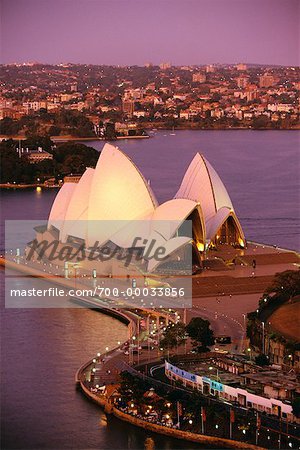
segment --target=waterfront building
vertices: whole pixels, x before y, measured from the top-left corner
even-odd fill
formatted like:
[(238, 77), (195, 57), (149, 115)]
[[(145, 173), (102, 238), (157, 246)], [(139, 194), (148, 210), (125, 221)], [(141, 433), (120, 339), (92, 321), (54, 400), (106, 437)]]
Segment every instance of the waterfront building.
[(26, 157), (31, 164), (37, 163), (42, 161), (45, 160), (51, 160), (53, 159), (53, 155), (48, 152), (45, 151), (40, 148), (37, 150), (31, 150), (27, 148), (25, 150), (21, 148), (21, 152), (20, 154), (22, 157)]
[(33, 111), (34, 112), (36, 112), (40, 110), (41, 109), (47, 109), (47, 101), (33, 101), (29, 102), (25, 102), (24, 101), (23, 106), (26, 112), (26, 114), (28, 114)]
[[(168, 378), (181, 383), (186, 387), (194, 389), (206, 395), (211, 395), (229, 402), (237, 403), (242, 407), (247, 408), (251, 408), (259, 412), (270, 414), (292, 421), (298, 420), (293, 414), (292, 405), (285, 400), (290, 399), (299, 394), (300, 386), (295, 377), (280, 376), (278, 370), (267, 369), (264, 371), (260, 368), (252, 364), (247, 370), (244, 364), (242, 374), (238, 374), (239, 365), (239, 360), (232, 360), (224, 358), (224, 359), (203, 360), (202, 363), (195, 363), (193, 368), (189, 367), (189, 370), (185, 370), (184, 365), (178, 366), (165, 361), (165, 373)], [(229, 373), (221, 372), (221, 368), (229, 371)]]
[[(105, 144), (95, 169), (88, 167), (78, 183), (66, 182), (57, 195), (52, 207), (48, 222), (48, 232), (58, 235), (61, 242), (65, 243), (75, 239), (77, 243), (85, 242), (89, 247), (97, 241), (101, 245), (111, 242), (115, 247), (130, 250), (137, 235), (148, 242), (156, 242), (152, 251), (164, 245), (166, 258), (170, 261), (183, 261), (188, 250), (192, 256), (193, 264), (200, 266), (203, 253), (211, 248), (217, 248), (223, 245), (230, 245), (242, 248), (246, 245), (244, 234), (226, 189), (218, 175), (203, 155), (196, 154), (185, 174), (175, 197), (159, 205), (153, 192), (148, 183), (133, 162), (118, 148), (110, 144)], [(144, 260), (148, 273), (156, 270), (161, 262), (155, 259)], [(184, 224), (187, 219), (191, 222), (191, 235), (185, 234)], [(108, 223), (109, 220), (109, 226), (99, 227), (99, 223)], [(142, 249), (145, 255), (147, 249), (147, 244)]]
[(64, 183), (79, 183), (80, 179), (81, 179), (81, 175), (70, 175), (65, 177), (64, 178)]
[(123, 113), (129, 117), (132, 117), (134, 110), (134, 100), (128, 99), (123, 99), (122, 103), (122, 107)]

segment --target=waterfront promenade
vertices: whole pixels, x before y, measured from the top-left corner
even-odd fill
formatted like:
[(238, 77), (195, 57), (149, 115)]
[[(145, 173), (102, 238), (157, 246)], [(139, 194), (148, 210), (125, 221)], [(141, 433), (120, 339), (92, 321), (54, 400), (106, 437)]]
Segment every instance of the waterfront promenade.
[[(216, 334), (230, 334), (233, 339), (232, 351), (241, 352), (244, 348), (245, 327), (244, 318), (246, 313), (255, 309), (259, 298), (264, 289), (260, 281), (267, 282), (263, 277), (267, 276), (269, 282), (277, 272), (289, 269), (297, 270), (298, 266), (298, 255), (293, 252), (289, 252), (278, 249), (267, 248), (262, 254), (265, 262), (260, 261), (254, 271), (250, 264), (235, 266), (230, 265), (223, 270), (207, 269), (199, 276), (194, 277), (193, 281), (196, 286), (193, 298), (193, 307), (186, 311), (186, 321), (197, 315), (209, 319)], [(77, 372), (76, 381), (88, 397), (103, 406), (107, 413), (112, 413), (121, 419), (150, 430), (182, 439), (186, 439), (197, 442), (205, 442), (209, 445), (213, 445), (212, 439), (218, 439), (197, 434), (175, 429), (157, 424), (149, 424), (146, 418), (133, 416), (111, 404), (110, 400), (98, 394), (96, 386), (109, 386), (118, 384), (120, 372), (125, 371), (135, 372), (135, 365), (145, 363), (150, 364), (154, 361), (162, 361), (165, 355), (156, 347), (141, 351), (142, 355), (134, 356), (133, 352), (125, 354), (121, 344), (117, 349), (108, 349), (104, 355), (100, 355), (100, 359), (95, 355), (95, 362), (89, 361)], [(49, 275), (38, 265), (28, 267), (16, 262), (14, 255), (1, 259), (1, 264), (16, 270), (47, 279)], [(130, 325), (129, 334), (129, 345), (134, 343), (132, 339), (137, 333), (137, 314), (123, 309), (122, 314), (126, 316)], [(165, 318), (166, 321), (174, 320), (169, 313), (162, 311), (148, 310), (149, 316)], [(207, 295), (196, 288), (204, 279), (215, 288)], [(75, 281), (77, 288), (86, 288), (91, 281), (78, 277)], [(226, 448), (229, 447), (242, 448), (241, 444), (237, 442), (230, 443), (224, 441), (222, 445)], [(235, 294), (234, 289), (238, 280), (243, 280), (241, 293)], [(50, 280), (63, 285), (68, 286), (64, 277), (58, 277)], [(100, 303), (98, 299), (89, 299), (86, 305), (92, 307)], [(249, 283), (257, 288), (249, 293)], [(118, 311), (113, 310), (110, 312), (119, 315)], [(221, 445), (219, 441), (215, 440), (216, 446)], [(87, 298), (80, 299), (86, 303)], [(218, 279), (217, 286), (213, 283)], [(226, 290), (230, 285), (230, 291)], [(105, 307), (104, 301), (101, 307)], [(247, 444), (247, 448), (252, 448)]]
[[(194, 442), (204, 443), (217, 448), (263, 448), (258, 445), (251, 444), (248, 437), (246, 442), (241, 441), (243, 435), (235, 426), (235, 440), (230, 440), (224, 431), (220, 432), (212, 427), (212, 422), (204, 435), (201, 431), (185, 426), (181, 429), (164, 418), (160, 420), (141, 412), (137, 411), (136, 406), (120, 403), (121, 398), (118, 392), (121, 372), (125, 371), (153, 386), (155, 390), (162, 387), (182, 393), (186, 391), (187, 395), (191, 395), (191, 389), (180, 387), (152, 378), (156, 367), (160, 367), (164, 359), (158, 356), (156, 348), (139, 356), (139, 362), (136, 355), (129, 361), (128, 356), (124, 355), (122, 345), (104, 355), (95, 355), (95, 358), (81, 367), (76, 374), (76, 383), (88, 398), (103, 408), (107, 414), (112, 414), (120, 419), (147, 430)], [(284, 431), (289, 425), (281, 425), (267, 416), (262, 418), (259, 442), (267, 443), (269, 439), (274, 448), (278, 448), (278, 436), (282, 442), (289, 442), (294, 449), (297, 444), (297, 431), (291, 424), (288, 432)], [(217, 408), (219, 403), (226, 409), (226, 405), (214, 398), (210, 399), (203, 397), (207, 403), (212, 401)], [(179, 359), (185, 355), (178, 355)], [(235, 407), (238, 413), (239, 408)], [(236, 438), (240, 435), (240, 440)]]

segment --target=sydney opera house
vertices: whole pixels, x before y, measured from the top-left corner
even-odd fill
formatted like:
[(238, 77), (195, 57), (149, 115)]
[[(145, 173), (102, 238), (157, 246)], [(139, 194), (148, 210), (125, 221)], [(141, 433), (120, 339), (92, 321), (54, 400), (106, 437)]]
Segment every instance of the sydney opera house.
[[(204, 254), (223, 245), (230, 245), (241, 248), (245, 247), (246, 243), (243, 231), (225, 187), (215, 170), (203, 156), (197, 153), (191, 162), (174, 197), (159, 205), (151, 188), (135, 164), (118, 148), (110, 144), (105, 144), (101, 152), (96, 168), (87, 168), (78, 183), (65, 183), (58, 193), (53, 204), (48, 221), (47, 229), (42, 231), (40, 238), (45, 238), (45, 234), (56, 236), (60, 243), (85, 244), (87, 248), (94, 244), (115, 246), (124, 252), (139, 248), (142, 252), (142, 260), (143, 270), (150, 274), (158, 269), (162, 262), (149, 257), (148, 245), (152, 242), (151, 249), (152, 255), (156, 248), (163, 246), (165, 250), (164, 261), (183, 261), (188, 251), (192, 258), (192, 265), (200, 267)], [(185, 232), (184, 223), (189, 223), (191, 232)]]

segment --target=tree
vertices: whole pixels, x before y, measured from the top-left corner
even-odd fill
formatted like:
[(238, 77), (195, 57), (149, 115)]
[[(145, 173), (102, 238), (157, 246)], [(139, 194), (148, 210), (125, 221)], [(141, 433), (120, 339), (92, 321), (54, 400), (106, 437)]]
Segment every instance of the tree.
[(22, 147), (27, 148), (31, 150), (36, 150), (40, 147), (41, 148), (45, 151), (51, 152), (52, 147), (54, 144), (48, 136), (32, 135), (26, 139), (26, 140), (22, 142)]
[(56, 136), (60, 135), (61, 131), (61, 128), (57, 126), (53, 125), (49, 128), (48, 132), (50, 136)]
[(296, 295), (300, 295), (300, 271), (287, 270), (287, 271), (282, 272), (275, 275), (273, 282), (266, 290), (266, 293), (269, 294), (274, 293), (278, 295), (283, 299), (288, 300), (296, 296)]
[(62, 167), (61, 168), (61, 172), (68, 174), (69, 173), (76, 174), (80, 174), (84, 172), (86, 167), (85, 160), (83, 156), (75, 154), (76, 155), (68, 155), (65, 159)]
[(55, 115), (54, 120), (54, 125), (75, 136), (82, 137), (91, 136), (95, 136), (93, 125), (91, 121), (83, 114), (79, 112), (66, 110), (60, 110), (59, 113)]
[(189, 323), (186, 328), (187, 333), (193, 341), (193, 345), (194, 347), (198, 346), (199, 351), (207, 351), (209, 346), (214, 345), (214, 334), (210, 327), (210, 321), (206, 320), (199, 317), (193, 317)]
[(49, 178), (49, 176), (54, 177), (56, 174), (56, 167), (55, 161), (47, 159), (39, 162), (35, 164), (35, 172), (37, 177), (41, 179)]
[(6, 117), (1, 120), (0, 121), (0, 130), (1, 134), (8, 135), (12, 135), (17, 134), (20, 128), (18, 121), (16, 121), (9, 117)]
[(68, 142), (60, 145), (53, 150), (54, 161), (55, 160), (58, 166), (59, 171), (64, 174), (68, 174), (72, 173), (81, 174), (84, 172), (86, 167), (95, 167), (99, 157), (99, 152), (93, 148), (87, 146), (83, 144), (72, 142)]
[(263, 354), (258, 355), (255, 359), (255, 363), (260, 366), (264, 366), (269, 365), (269, 360), (267, 356)]
[(50, 151), (53, 155), (53, 160), (45, 160), (31, 165), (27, 157), (26, 153), (20, 158), (17, 150), (18, 142), (10, 139), (0, 143), (1, 173), (1, 177), (2, 183), (35, 183), (37, 178), (43, 179), (54, 176), (54, 177), (59, 173), (66, 175), (72, 173), (77, 174), (81, 174), (85, 171), (86, 167), (95, 167), (99, 157), (99, 152), (93, 148), (82, 144), (72, 142), (62, 144), (56, 148), (51, 149), (52, 142), (48, 137), (34, 136), (25, 140), (22, 145), (34, 149), (40, 146)]
[(126, 402), (131, 400), (134, 398), (136, 402), (137, 400), (142, 403), (143, 399), (143, 394), (152, 386), (148, 382), (137, 377), (126, 371), (120, 372), (120, 386), (118, 390), (121, 395)]
[(265, 115), (261, 115), (253, 119), (253, 128), (258, 129), (266, 128), (268, 126), (269, 122), (269, 118)]
[(174, 348), (183, 344), (185, 340), (185, 326), (182, 322), (178, 322), (180, 323), (174, 324), (175, 323), (169, 324), (166, 328), (166, 329), (163, 334), (163, 338), (160, 341), (160, 346), (163, 348), (170, 349)]
[(104, 136), (106, 140), (115, 140), (116, 138), (115, 124), (110, 122), (107, 122), (105, 125), (105, 127)]
[(32, 181), (34, 179), (35, 169), (34, 164), (30, 164), (27, 160), (27, 158), (19, 158), (19, 154), (16, 147), (17, 143), (13, 140), (9, 140), (0, 143), (0, 154), (1, 176), (1, 183), (15, 183), (23, 182), (27, 183)]

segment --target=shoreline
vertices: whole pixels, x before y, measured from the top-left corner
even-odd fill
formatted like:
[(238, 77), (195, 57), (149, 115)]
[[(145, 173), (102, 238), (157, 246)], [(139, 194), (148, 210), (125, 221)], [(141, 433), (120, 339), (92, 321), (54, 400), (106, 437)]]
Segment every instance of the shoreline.
[[(92, 364), (93, 360), (90, 360), (79, 367), (75, 375), (75, 384), (87, 397), (91, 401), (95, 402), (104, 409), (105, 413), (114, 415), (118, 419), (143, 429), (163, 435), (192, 442), (196, 442), (213, 446), (217, 448), (243, 448), (256, 449), (263, 448), (254, 445), (224, 438), (215, 437), (210, 435), (206, 435), (184, 431), (158, 424), (152, 423), (124, 412), (119, 409), (112, 403), (110, 398), (100, 397), (91, 392), (85, 382), (85, 370)], [(123, 321), (128, 321), (128, 326), (129, 336), (134, 335), (136, 328), (136, 318), (126, 310), (122, 311), (105, 309), (101, 308), (99, 311), (112, 316), (117, 320)], [(15, 262), (1, 258), (0, 265), (7, 266), (13, 269), (25, 272), (31, 272), (30, 268), (16, 264)], [(102, 354), (106, 356), (108, 355), (107, 362), (113, 359), (124, 343), (118, 347), (114, 348)], [(94, 307), (92, 299), (78, 298), (73, 298), (73, 300), (86, 303), (90, 309)], [(59, 284), (65, 285), (64, 279), (59, 279)], [(42, 277), (46, 275), (39, 271), (35, 272)], [(164, 316), (164, 312), (159, 311), (160, 316)], [(116, 383), (109, 383), (113, 385)]]
[[(168, 436), (172, 438), (202, 444), (210, 445), (214, 448), (225, 448), (263, 450), (264, 448), (262, 447), (236, 440), (186, 431), (150, 422), (126, 413), (118, 408), (112, 403), (111, 399), (106, 397), (106, 395), (101, 396), (93, 394), (84, 383), (84, 374), (86, 369), (93, 364), (93, 360), (89, 360), (77, 369), (75, 376), (75, 380), (76, 388), (82, 392), (88, 400), (96, 404), (104, 410), (105, 414), (109, 414), (121, 421), (126, 422), (141, 429), (161, 435)], [(129, 312), (122, 313), (115, 310), (113, 317), (117, 320), (124, 321), (124, 315), (130, 323), (135, 321), (129, 317)], [(120, 346), (104, 353), (105, 357), (111, 355), (124, 344), (123, 342)], [(108, 309), (105, 313), (109, 315), (112, 312)]]
[[(64, 143), (70, 141), (80, 142), (83, 141), (100, 141), (111, 142), (111, 140), (110, 140), (96, 136), (89, 136), (81, 137), (69, 135), (62, 135), (60, 136), (50, 136), (50, 138), (53, 142), (58, 143)], [(25, 140), (29, 137), (25, 135), (0, 135), (0, 142), (11, 139), (17, 141), (21, 140), (21, 141)], [(114, 141), (128, 139), (148, 139), (152, 136), (146, 135), (140, 135), (136, 136), (117, 136), (114, 140)]]
[[(186, 431), (175, 428), (157, 424), (129, 414), (116, 407), (112, 402), (110, 398), (105, 395), (102, 396), (96, 395), (88, 389), (84, 382), (84, 375), (85, 371), (94, 361), (90, 360), (85, 363), (76, 371), (75, 378), (76, 387), (91, 401), (96, 404), (104, 410), (105, 414), (111, 414), (117, 419), (142, 429), (161, 435), (168, 436), (172, 438), (202, 444), (210, 445), (214, 448), (225, 448), (262, 450), (265, 448), (256, 445), (236, 440)], [(116, 320), (123, 320), (123, 317), (117, 317), (126, 315), (126, 314), (116, 311)], [(117, 347), (102, 355), (106, 356), (114, 353), (119, 347)]]
[(15, 184), (7, 183), (4, 183), (0, 184), (0, 189), (20, 189), (35, 188), (39, 187), (44, 189), (48, 189), (59, 188), (62, 186), (56, 185), (48, 185), (32, 183), (33, 184)]
[(80, 381), (80, 388), (82, 392), (88, 399), (102, 408), (106, 414), (111, 414), (118, 419), (124, 422), (130, 423), (131, 425), (162, 435), (177, 439), (201, 444), (212, 445), (213, 448), (224, 448), (247, 449), (262, 450), (265, 448), (240, 441), (206, 435), (202, 434), (198, 434), (169, 427), (149, 422), (140, 418), (127, 414), (113, 406), (110, 401), (100, 397), (90, 392), (84, 384)]
[[(144, 127), (145, 130), (150, 131), (164, 131), (166, 130), (175, 132), (178, 131), (275, 131), (300, 131), (300, 125), (296, 127), (290, 128), (281, 128), (277, 129), (266, 127), (262, 128), (244, 127), (228, 127), (212, 128), (205, 127), (207, 128), (188, 126), (178, 126), (173, 129), (173, 127), (157, 124), (157, 126), (154, 122), (151, 126), (146, 124)], [(49, 136), (51, 140), (55, 142), (82, 141), (104, 141), (111, 142), (111, 140), (107, 140), (103, 138), (99, 138), (98, 136), (85, 136), (81, 137), (69, 135), (62, 135), (60, 136)], [(0, 142), (2, 141), (11, 139), (16, 140), (26, 140), (28, 137), (24, 135), (0, 135)], [(139, 135), (141, 136), (120, 136), (116, 137), (115, 141), (123, 139), (148, 139), (154, 136), (145, 135), (147, 136)]]

